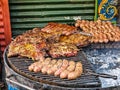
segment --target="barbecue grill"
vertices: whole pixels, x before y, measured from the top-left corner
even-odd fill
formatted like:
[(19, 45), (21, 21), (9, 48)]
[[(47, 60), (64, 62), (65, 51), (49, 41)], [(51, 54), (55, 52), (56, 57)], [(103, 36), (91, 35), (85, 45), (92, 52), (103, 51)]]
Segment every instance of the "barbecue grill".
[[(94, 47), (94, 49), (98, 49), (106, 52), (106, 48), (102, 49), (104, 48), (99, 46), (101, 46), (101, 44), (92, 44), (87, 47), (86, 47), (79, 51), (78, 55), (75, 57), (70, 57), (66, 59), (72, 59), (76, 61), (81, 61), (83, 64), (83, 68), (84, 72), (81, 77), (78, 78), (74, 80), (62, 79), (61, 79), (58, 77), (53, 76), (49, 75), (45, 75), (41, 73), (37, 73), (31, 72), (28, 70), (28, 66), (34, 62), (30, 59), (21, 57), (14, 57), (8, 58), (7, 55), (8, 49), (7, 47), (4, 53), (5, 71), (6, 72), (7, 72), (5, 76), (7, 84), (9, 89), (13, 88), (13, 87), (17, 89), (15, 90), (27, 90), (25, 89), (32, 90), (42, 90), (40, 89), (47, 90), (70, 90), (68, 89), (75, 90), (109, 90), (119, 90), (119, 86), (117, 87), (108, 87), (107, 89), (102, 87), (101, 84), (102, 84), (98, 76), (100, 75), (95, 75), (95, 67), (91, 65), (91, 64), (87, 57), (85, 56), (87, 55), (86, 51), (93, 50), (93, 45)], [(108, 44), (112, 43), (112, 42), (111, 42), (107, 44), (103, 44), (104, 47), (108, 47), (107, 48), (107, 50), (110, 50), (112, 48), (114, 50), (119, 50), (118, 46), (119, 42), (115, 43), (112, 44), (115, 46), (113, 47), (112, 47)], [(89, 71), (94, 74), (89, 74), (88, 71)], [(108, 75), (107, 77), (109, 77)], [(96, 57), (97, 59), (97, 56)]]
[[(96, 50), (103, 49), (99, 51), (102, 52), (106, 50), (115, 49), (117, 50), (120, 46), (119, 42), (113, 43), (115, 42), (111, 42), (107, 44), (106, 43), (98, 44), (92, 44), (80, 51), (77, 57), (70, 57), (74, 60), (77, 61), (81, 61), (83, 64), (84, 74), (83, 72), (82, 76), (74, 80), (61, 79), (57, 77), (46, 75), (40, 73), (36, 73), (28, 71), (28, 66), (33, 62), (31, 59), (18, 57), (14, 57), (8, 58), (7, 55), (8, 49), (7, 47), (3, 55), (4, 57), (5, 79), (9, 90), (71, 90), (69, 89), (76, 90), (119, 90), (120, 88), (117, 84), (115, 87), (112, 87), (104, 88), (103, 89), (101, 79), (97, 76), (101, 76), (99, 74), (94, 71), (96, 71), (94, 65), (91, 64), (89, 59), (87, 56), (92, 53), (92, 50)], [(79, 0), (74, 2), (74, 0), (70, 1), (54, 0), (50, 2), (49, 0), (47, 1), (36, 0), (32, 1), (32, 0), (25, 1), (17, 0), (19, 1), (14, 0), (10, 0), (9, 2), (10, 6), (11, 18), (12, 29), (13, 37), (14, 37), (21, 33), (34, 27), (44, 26), (46, 23), (52, 21), (65, 23), (70, 22), (70, 23), (74, 21), (75, 19), (76, 18), (81, 19), (93, 20), (94, 10), (95, 6), (94, 5), (94, 0)], [(114, 76), (110, 76), (102, 75), (105, 77), (113, 77), (114, 79)], [(34, 11), (33, 9), (33, 5), (37, 5), (37, 7), (34, 7)], [(49, 7), (54, 4), (56, 6), (54, 7)], [(65, 5), (60, 5), (58, 4), (63, 4), (61, 3), (65, 3)], [(45, 7), (44, 7), (47, 3), (49, 5)], [(96, 55), (96, 58), (100, 57)], [(69, 7), (74, 6), (71, 8)], [(77, 4), (77, 2), (78, 3), (78, 7)], [(75, 4), (77, 5), (73, 5), (74, 4)], [(91, 53), (86, 53), (89, 52)]]
[[(24, 85), (24, 82), (28, 81), (27, 85), (29, 88), (36, 89), (45, 88), (50, 89), (52, 88), (53, 90), (60, 89), (66, 90), (67, 89), (82, 89), (80, 90), (87, 89), (100, 88), (101, 86), (100, 79), (99, 81), (98, 77), (88, 74), (86, 73), (88, 72), (84, 72), (81, 77), (76, 79), (76, 80), (61, 79), (58, 77), (53, 76), (49, 75), (46, 75), (39, 73), (30, 72), (28, 69), (28, 66), (32, 63), (34, 62), (32, 60), (27, 58), (23, 58), (15, 57), (7, 58), (6, 53), (7, 55), (7, 48), (4, 54), (4, 60), (6, 68), (6, 80), (10, 82), (12, 77), (13, 78), (16, 80), (17, 80)], [(90, 63), (87, 60), (82, 52), (83, 51), (80, 51), (77, 57), (72, 57), (70, 58), (76, 61), (80, 60), (83, 63), (84, 71), (89, 69), (92, 72), (94, 72), (92, 68)], [(26, 80), (24, 81), (22, 81), (19, 79), (24, 77)], [(32, 86), (28, 84), (31, 82), (29, 82), (30, 80), (33, 84)], [(36, 84), (32, 82), (36, 82), (38, 84)], [(8, 76), (8, 72), (10, 72), (10, 73)], [(11, 74), (10, 70), (11, 71), (13, 72)], [(25, 79), (21, 79), (23, 80)]]

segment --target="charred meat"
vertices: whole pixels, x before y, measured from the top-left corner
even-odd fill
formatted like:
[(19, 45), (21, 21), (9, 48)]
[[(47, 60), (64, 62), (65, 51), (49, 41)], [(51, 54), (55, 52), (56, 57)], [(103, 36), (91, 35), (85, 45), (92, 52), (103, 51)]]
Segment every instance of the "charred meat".
[(62, 42), (60, 43), (55, 43), (50, 45), (49, 53), (51, 56), (51, 57), (55, 58), (62, 57), (60, 56), (65, 57), (76, 56), (78, 51), (78, 49), (75, 45), (67, 43)]
[(90, 37), (88, 36), (83, 35), (79, 33), (74, 33), (76, 34), (72, 34), (67, 36), (61, 36), (59, 40), (61, 42), (63, 42), (75, 45), (81, 47), (79, 46), (84, 46), (89, 44), (89, 41)]
[(40, 30), (47, 33), (58, 33), (59, 31), (59, 34), (65, 35), (69, 35), (75, 33), (73, 32), (77, 32), (77, 28), (76, 27), (65, 24), (58, 23), (50, 22), (52, 23), (48, 23), (45, 27)]

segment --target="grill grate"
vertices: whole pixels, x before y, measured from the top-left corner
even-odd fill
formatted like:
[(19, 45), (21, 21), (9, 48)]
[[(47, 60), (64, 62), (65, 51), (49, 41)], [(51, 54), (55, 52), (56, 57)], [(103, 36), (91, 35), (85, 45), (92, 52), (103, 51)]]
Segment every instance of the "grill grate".
[[(97, 44), (94, 43), (87, 47), (87, 48), (92, 49), (120, 49), (120, 42), (109, 42), (107, 43), (95, 43)], [(86, 47), (85, 48), (86, 50)]]
[[(10, 67), (18, 73), (30, 79), (40, 82), (47, 84), (59, 86), (64, 87), (79, 88), (90, 88), (101, 87), (101, 84), (99, 79), (98, 78), (98, 77), (86, 74), (88, 73), (86, 72), (85, 72), (81, 75), (82, 76), (74, 80), (62, 79), (61, 79), (58, 77), (53, 76), (49, 75), (46, 75), (41, 73), (37, 73), (31, 72), (28, 70), (28, 66), (32, 63), (34, 62), (32, 60), (27, 58), (11, 57), (12, 58), (8, 58), (8, 60)], [(84, 55), (82, 51), (80, 51), (76, 57), (71, 57), (66, 59), (71, 59), (77, 61), (81, 61), (83, 64), (83, 70), (85, 71), (87, 69), (92, 70), (90, 71), (94, 72), (92, 68), (90, 63), (87, 60)], [(7, 52), (6, 53), (7, 55)]]

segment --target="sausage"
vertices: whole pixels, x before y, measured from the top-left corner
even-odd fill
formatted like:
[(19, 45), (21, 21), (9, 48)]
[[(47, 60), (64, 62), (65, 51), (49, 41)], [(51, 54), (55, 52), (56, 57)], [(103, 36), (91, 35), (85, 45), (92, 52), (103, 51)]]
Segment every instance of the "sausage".
[(108, 38), (108, 40), (113, 41), (114, 39), (110, 33), (106, 33)]
[(93, 41), (95, 42), (93, 43), (98, 43), (99, 41), (98, 37), (96, 36)]
[(45, 64), (44, 62), (44, 65), (42, 69), (41, 70), (42, 73), (45, 74), (46, 74), (47, 69), (46, 71), (47, 67), (51, 61), (50, 57), (49, 59), (48, 57)]
[(35, 63), (31, 64), (28, 68), (29, 71), (33, 71), (33, 69), (35, 65)]
[(55, 76), (59, 76), (61, 72), (65, 70), (68, 66), (68, 60), (65, 60), (64, 58), (62, 66), (60, 66), (62, 67), (58, 69), (54, 74)]
[(36, 65), (33, 69), (34, 72), (40, 72), (43, 65), (44, 61), (41, 62), (36, 64)]
[[(33, 63), (28, 67), (28, 69), (29, 71), (33, 71), (34, 67), (39, 63), (37, 62)], [(39, 60), (39, 62), (40, 62), (40, 61)]]
[(115, 35), (114, 37), (115, 41), (119, 41), (120, 39), (120, 31), (116, 31), (118, 30), (114, 31)]
[(70, 80), (75, 79), (80, 75), (79, 72), (75, 71), (71, 72), (68, 74), (68, 79)]
[(46, 69), (46, 73), (48, 69), (49, 70), (52, 66), (56, 64), (57, 60), (53, 59), (49, 65), (47, 65)]
[(83, 28), (85, 26), (82, 22), (80, 25), (80, 28)]
[(44, 65), (45, 67), (45, 64), (49, 63), (50, 59), (51, 58), (49, 58), (45, 59), (42, 63), (38, 63), (34, 68), (33, 71), (36, 72), (40, 72), (43, 67)]
[[(79, 71), (76, 70), (68, 74), (68, 78), (69, 80), (74, 79), (75, 79), (81, 75), (82, 73), (82, 71), (77, 70)], [(81, 69), (80, 66), (79, 69)]]
[(75, 71), (71, 72), (68, 74), (68, 78), (69, 80), (74, 79), (75, 79), (81, 75), (83, 71), (82, 65), (79, 61), (78, 63), (77, 61)]
[(52, 60), (50, 63), (42, 68), (42, 73), (45, 74), (47, 73), (47, 69), (48, 70), (58, 61), (56, 60)]
[(69, 67), (68, 65), (67, 70), (71, 72), (72, 71), (74, 71), (75, 67), (75, 62), (73, 61), (69, 61)]
[(112, 31), (114, 28), (115, 27), (111, 24), (110, 26), (109, 24), (109, 29), (110, 27)]
[(61, 67), (63, 61), (60, 59), (59, 59), (55, 65), (49, 69), (47, 71), (48, 76), (49, 75), (53, 75), (55, 71)]
[(77, 62), (76, 65), (76, 67), (82, 67), (82, 66), (81, 62)]
[(103, 34), (103, 40), (106, 44), (109, 40), (107, 39), (107, 35), (105, 34)]
[(116, 42), (120, 40), (120, 39), (117, 35), (114, 39)]
[(99, 33), (98, 38), (98, 42), (101, 43), (103, 42), (104, 38), (103, 39), (103, 34), (101, 33)]
[(69, 73), (73, 71), (74, 71), (75, 67), (75, 65), (76, 65), (74, 61), (69, 61), (69, 65), (66, 70), (65, 69), (62, 73), (61, 71), (60, 78), (64, 79), (62, 78), (67, 78)]
[(61, 72), (60, 77), (61, 78), (63, 79), (68, 77), (68, 74), (71, 72), (67, 70), (63, 70), (65, 71)]
[(93, 43), (94, 41), (93, 37), (92, 39), (91, 37), (90, 42)]

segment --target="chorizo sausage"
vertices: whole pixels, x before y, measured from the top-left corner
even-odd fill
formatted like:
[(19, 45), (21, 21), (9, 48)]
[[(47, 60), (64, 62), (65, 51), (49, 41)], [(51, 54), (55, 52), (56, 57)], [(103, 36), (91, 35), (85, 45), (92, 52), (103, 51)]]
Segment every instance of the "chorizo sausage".
[(55, 71), (61, 67), (63, 61), (59, 59), (55, 65), (49, 69), (47, 71), (48, 76), (49, 75), (53, 75)]
[(75, 67), (75, 62), (73, 61), (69, 61), (69, 67), (68, 65), (67, 70), (71, 72), (72, 71), (74, 71)]
[(58, 69), (54, 74), (55, 76), (59, 76), (61, 72), (65, 70), (68, 66), (68, 60), (65, 60), (64, 58), (62, 66), (60, 66), (62, 67)]
[(44, 65), (45, 67), (45, 64), (48, 64), (50, 60), (50, 58), (46, 58), (42, 63), (37, 63), (39, 64), (35, 66), (33, 70), (35, 72), (40, 72)]
[(83, 71), (82, 65), (79, 61), (78, 63), (77, 61), (75, 71), (71, 72), (68, 74), (68, 78), (69, 80), (74, 79), (75, 79), (81, 75)]
[(51, 61), (50, 57), (49, 59), (48, 57), (47, 60), (42, 69), (41, 70), (42, 73), (45, 74), (46, 74), (46, 71), (47, 67)]

